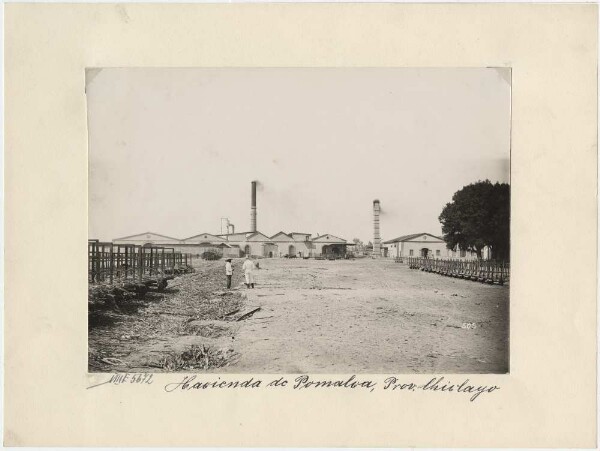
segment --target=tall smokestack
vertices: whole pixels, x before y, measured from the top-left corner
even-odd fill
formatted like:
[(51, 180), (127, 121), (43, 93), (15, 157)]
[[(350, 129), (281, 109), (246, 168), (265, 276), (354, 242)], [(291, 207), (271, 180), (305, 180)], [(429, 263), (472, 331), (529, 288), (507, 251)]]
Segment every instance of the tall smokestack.
[(256, 196), (256, 186), (257, 182), (252, 180), (251, 185), (251, 218), (250, 231), (252, 232), (256, 232), (257, 230), (257, 219)]
[(378, 257), (381, 255), (381, 249), (380, 226), (379, 222), (380, 210), (380, 203), (377, 199), (373, 201), (374, 228), (373, 256)]

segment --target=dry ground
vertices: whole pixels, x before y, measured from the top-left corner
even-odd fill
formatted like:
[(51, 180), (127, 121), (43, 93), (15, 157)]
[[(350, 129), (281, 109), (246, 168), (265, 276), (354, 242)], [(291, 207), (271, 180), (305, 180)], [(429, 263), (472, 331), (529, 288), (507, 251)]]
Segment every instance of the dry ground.
[[(110, 349), (125, 365), (90, 365), (90, 371), (162, 371), (151, 366), (167, 356), (184, 350), (193, 344), (222, 351), (228, 361), (220, 366), (206, 366), (208, 372), (254, 373), (504, 373), (508, 371), (509, 287), (491, 286), (408, 269), (406, 265), (387, 260), (360, 259), (352, 261), (262, 259), (256, 273), (257, 289), (236, 291), (247, 296), (240, 300), (237, 295), (221, 297), (241, 304), (244, 311), (259, 305), (262, 309), (243, 321), (224, 321), (208, 317), (197, 322), (198, 313), (207, 302), (215, 302), (214, 289), (221, 283), (223, 262), (201, 262), (213, 268), (211, 288), (206, 288), (209, 279), (196, 274), (183, 276), (173, 283), (180, 287), (118, 323), (90, 329), (90, 349), (98, 354)], [(144, 330), (154, 311), (165, 312), (150, 326), (155, 333), (140, 339), (122, 338), (130, 328)], [(192, 320), (199, 330), (181, 325)], [(238, 261), (236, 275), (239, 284), (240, 274)], [(168, 313), (187, 315), (179, 318)], [(162, 323), (170, 325), (161, 330)], [(223, 309), (233, 306), (225, 303)]]
[[(244, 296), (237, 290), (225, 291), (224, 261), (194, 261), (195, 272), (180, 276), (170, 282), (168, 288), (163, 292), (150, 291), (141, 299), (128, 300), (120, 303), (120, 310), (104, 307), (99, 303), (89, 304), (88, 365), (90, 372), (132, 372), (189, 371), (226, 366), (235, 362), (238, 356), (230, 343), (237, 328), (233, 323), (244, 310)], [(234, 262), (234, 285), (241, 283), (241, 262)], [(186, 352), (193, 358), (181, 361)], [(238, 311), (237, 315), (227, 315)]]
[(257, 289), (249, 293), (249, 301), (262, 306), (262, 314), (256, 316), (238, 331), (235, 346), (241, 357), (236, 366), (227, 371), (281, 373), (391, 373), (406, 372), (503, 373), (508, 371), (508, 287), (490, 286), (408, 269), (406, 265), (387, 260), (363, 259), (352, 261), (278, 260), (261, 260), (261, 270), (257, 272)]

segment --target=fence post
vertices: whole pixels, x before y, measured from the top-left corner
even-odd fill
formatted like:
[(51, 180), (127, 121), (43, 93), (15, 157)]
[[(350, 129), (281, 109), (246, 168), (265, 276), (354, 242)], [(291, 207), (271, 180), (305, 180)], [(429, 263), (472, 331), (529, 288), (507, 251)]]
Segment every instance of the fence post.
[(126, 281), (128, 276), (129, 268), (128, 250), (128, 246), (126, 244), (125, 248), (124, 257), (125, 261), (124, 263), (125, 275), (124, 280)]
[(143, 248), (144, 247), (140, 246), (138, 252), (138, 259), (139, 257), (138, 264), (138, 273), (139, 281), (141, 284), (143, 277), (143, 267), (144, 263), (143, 258)]
[(112, 285), (113, 281), (113, 277), (114, 263), (114, 258), (113, 247), (111, 243), (109, 253), (110, 262), (109, 265), (110, 276), (109, 274), (109, 280)]

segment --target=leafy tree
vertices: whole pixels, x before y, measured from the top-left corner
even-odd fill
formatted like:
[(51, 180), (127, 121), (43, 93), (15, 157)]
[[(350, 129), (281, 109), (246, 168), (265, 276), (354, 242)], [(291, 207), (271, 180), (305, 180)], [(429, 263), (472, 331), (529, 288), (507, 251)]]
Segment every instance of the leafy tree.
[(354, 237), (353, 242), (355, 245), (355, 250), (359, 252), (362, 252), (364, 249), (364, 244), (359, 238), (355, 238)]
[(510, 186), (505, 183), (492, 183), (487, 180), (467, 185), (453, 195), (452, 201), (445, 206), (439, 217), (442, 226), (442, 230), (449, 249), (455, 249), (459, 247), (464, 250), (475, 251), (480, 259), (483, 248), (487, 245), (491, 250), (494, 259), (509, 259), (510, 245)]

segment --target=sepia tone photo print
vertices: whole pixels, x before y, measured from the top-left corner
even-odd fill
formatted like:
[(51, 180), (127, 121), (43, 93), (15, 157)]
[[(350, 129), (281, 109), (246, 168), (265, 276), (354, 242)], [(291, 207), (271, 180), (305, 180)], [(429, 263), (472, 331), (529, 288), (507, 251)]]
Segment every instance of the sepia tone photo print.
[(89, 137), (88, 372), (301, 373), (508, 373), (509, 365), (511, 70), (506, 68), (90, 68), (85, 71)]

